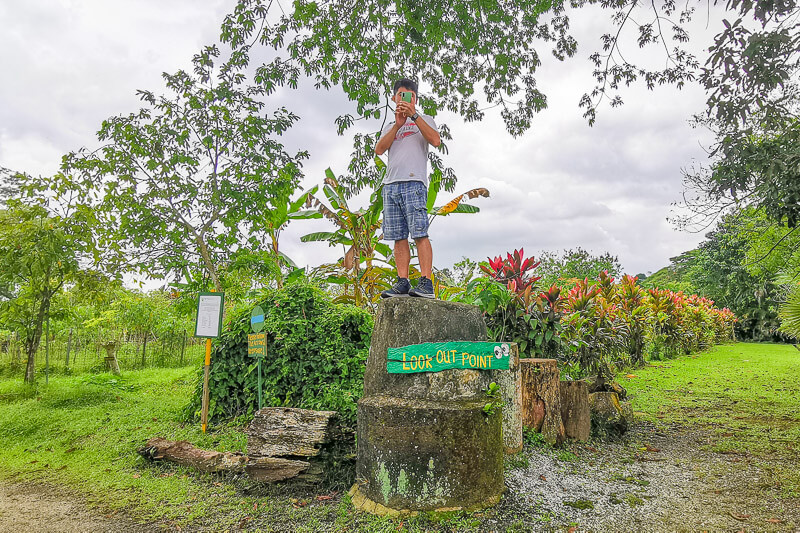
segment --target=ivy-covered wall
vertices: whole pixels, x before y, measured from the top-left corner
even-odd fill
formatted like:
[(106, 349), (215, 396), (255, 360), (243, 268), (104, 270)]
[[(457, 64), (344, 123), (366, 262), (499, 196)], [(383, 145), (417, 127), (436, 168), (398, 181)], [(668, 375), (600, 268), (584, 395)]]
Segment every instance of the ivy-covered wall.
[[(265, 315), (265, 330), (268, 334), (268, 355), (262, 366), (262, 390), (264, 406), (283, 406), (338, 411), (344, 422), (354, 427), (356, 420), (356, 401), (362, 396), (364, 372), (374, 320), (367, 311), (350, 305), (333, 303), (326, 292), (311, 282), (302, 280), (273, 291), (249, 308), (241, 310), (229, 321), (226, 330), (213, 344), (210, 380), (209, 421), (252, 415), (258, 406), (256, 361), (247, 355), (247, 335), (250, 331), (250, 310), (257, 304), (263, 308)], [(190, 418), (199, 418), (202, 394), (202, 369), (197, 387), (185, 414)]]

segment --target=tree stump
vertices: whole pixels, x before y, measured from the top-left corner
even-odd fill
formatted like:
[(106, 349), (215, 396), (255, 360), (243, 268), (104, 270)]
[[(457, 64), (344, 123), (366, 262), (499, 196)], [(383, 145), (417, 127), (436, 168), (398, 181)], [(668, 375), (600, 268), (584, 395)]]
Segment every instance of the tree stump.
[[(505, 488), (503, 468), (504, 446), (502, 412), (484, 410), (488, 400), (484, 391), (492, 381), (512, 387), (516, 381), (508, 370), (508, 379), (500, 379), (496, 371), (454, 368), (437, 372), (389, 373), (387, 367), (387, 348), (430, 342), (481, 341), (486, 340), (486, 325), (478, 308), (464, 304), (419, 298), (390, 298), (379, 302), (365, 374), (364, 395), (358, 402), (357, 481), (351, 491), (353, 505), (358, 509), (377, 514), (445, 510), (474, 510), (497, 504)], [(509, 388), (502, 396), (513, 405), (515, 398)], [(515, 446), (516, 437), (507, 446)]]
[(324, 472), (327, 445), (339, 439), (341, 435), (337, 421), (338, 415), (332, 411), (317, 411), (293, 408), (270, 407), (262, 409), (256, 412), (253, 420), (247, 430), (248, 438), (247, 450), (249, 458), (246, 468), (248, 475), (254, 479), (261, 481), (273, 482), (296, 477), (303, 481), (312, 482), (320, 481)]
[(582, 441), (588, 440), (591, 433), (591, 411), (589, 405), (589, 401), (588, 384), (584, 381), (560, 381), (561, 415), (566, 437)]
[(541, 433), (546, 441), (553, 446), (563, 443), (565, 431), (561, 416), (560, 375), (555, 359), (520, 359), (520, 364), (522, 388), (522, 401), (523, 425)]
[(116, 357), (116, 352), (118, 345), (118, 341), (109, 341), (100, 345), (106, 350), (107, 355), (105, 358), (106, 365), (109, 371), (115, 375), (121, 375), (121, 374), (117, 358)]

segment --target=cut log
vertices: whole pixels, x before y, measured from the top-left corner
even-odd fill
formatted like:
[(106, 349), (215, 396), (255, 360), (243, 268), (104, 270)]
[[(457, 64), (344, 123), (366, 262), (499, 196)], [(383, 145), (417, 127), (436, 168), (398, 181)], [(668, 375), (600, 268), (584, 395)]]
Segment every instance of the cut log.
[(555, 359), (520, 359), (520, 366), (522, 381), (522, 399), (523, 425), (541, 433), (546, 441), (552, 445), (560, 445), (564, 439), (564, 427), (561, 415), (560, 388), (560, 373)]
[(248, 457), (240, 453), (230, 452), (220, 452), (212, 450), (206, 450), (195, 447), (187, 441), (171, 441), (161, 438), (151, 438), (139, 452), (143, 456), (151, 460), (164, 460), (191, 467), (204, 472), (244, 472)]
[(247, 450), (250, 457), (313, 457), (319, 454), (323, 445), (335, 439), (338, 433), (337, 413), (332, 411), (319, 411), (291, 408), (272, 407), (262, 409), (256, 412), (253, 420), (247, 430), (248, 437)]
[(584, 381), (560, 381), (561, 415), (566, 437), (582, 441), (588, 440), (591, 433), (591, 412), (589, 404), (589, 399), (588, 384)]
[(246, 471), (249, 476), (257, 481), (272, 482), (282, 481), (288, 479), (293, 478), (309, 470), (312, 465), (305, 461), (271, 457), (252, 458), (246, 465)]

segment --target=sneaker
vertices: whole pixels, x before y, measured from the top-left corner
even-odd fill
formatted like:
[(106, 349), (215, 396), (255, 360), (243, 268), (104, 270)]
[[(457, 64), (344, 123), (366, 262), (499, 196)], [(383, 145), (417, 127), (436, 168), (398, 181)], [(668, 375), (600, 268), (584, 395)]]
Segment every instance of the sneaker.
[(397, 281), (393, 287), (389, 289), (382, 292), (381, 295), (382, 298), (399, 297), (408, 297), (411, 286), (409, 280), (406, 278), (397, 278)]
[(421, 277), (416, 287), (409, 291), (409, 295), (413, 297), (435, 298), (432, 281), (426, 277)]

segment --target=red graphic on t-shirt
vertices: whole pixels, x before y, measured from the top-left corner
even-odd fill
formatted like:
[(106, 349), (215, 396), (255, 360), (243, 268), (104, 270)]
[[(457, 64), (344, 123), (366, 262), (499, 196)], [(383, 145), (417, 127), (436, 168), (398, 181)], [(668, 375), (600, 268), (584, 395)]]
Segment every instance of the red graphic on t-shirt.
[(396, 136), (395, 140), (400, 140), (408, 136), (415, 134), (419, 132), (419, 130), (416, 126), (416, 122), (412, 122), (404, 125), (398, 132)]

